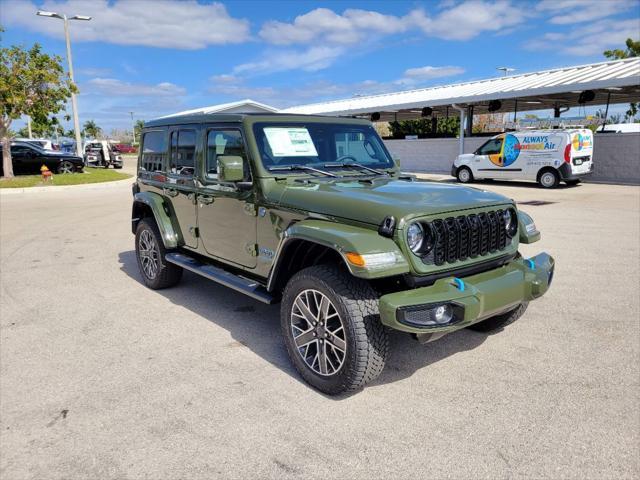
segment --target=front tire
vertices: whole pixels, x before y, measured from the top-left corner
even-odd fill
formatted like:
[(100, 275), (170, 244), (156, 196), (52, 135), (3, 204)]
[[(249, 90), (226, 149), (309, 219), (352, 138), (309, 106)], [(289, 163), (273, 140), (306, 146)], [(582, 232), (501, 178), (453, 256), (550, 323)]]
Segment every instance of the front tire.
[(322, 392), (332, 395), (358, 389), (378, 377), (383, 370), (388, 353), (388, 338), (386, 330), (379, 320), (378, 297), (367, 282), (353, 277), (337, 266), (327, 265), (318, 265), (301, 270), (292, 277), (285, 288), (281, 305), (281, 329), (290, 359), (302, 377), (311, 385)]
[(492, 317), (480, 322), (467, 327), (471, 330), (485, 333), (489, 333), (495, 331), (500, 330), (519, 319), (525, 312), (528, 306), (528, 302), (523, 302), (514, 309), (508, 312)]
[(457, 170), (456, 174), (457, 178), (460, 183), (469, 183), (473, 181), (473, 175), (471, 171), (468, 167), (461, 167)]
[(154, 290), (166, 288), (176, 285), (180, 280), (183, 273), (183, 269), (176, 265), (170, 263), (165, 260), (166, 251), (156, 224), (153, 220), (145, 218), (139, 222), (136, 231), (135, 239), (136, 255), (139, 270), (146, 286)]

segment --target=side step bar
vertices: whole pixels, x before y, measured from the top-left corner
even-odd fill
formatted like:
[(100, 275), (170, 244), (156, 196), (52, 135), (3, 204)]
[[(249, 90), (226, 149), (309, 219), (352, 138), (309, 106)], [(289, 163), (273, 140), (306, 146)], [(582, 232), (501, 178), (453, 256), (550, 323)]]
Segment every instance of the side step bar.
[(200, 275), (211, 280), (238, 291), (264, 303), (269, 304), (274, 303), (274, 297), (259, 283), (233, 274), (218, 267), (203, 263), (187, 255), (180, 253), (167, 253), (165, 259), (169, 262)]

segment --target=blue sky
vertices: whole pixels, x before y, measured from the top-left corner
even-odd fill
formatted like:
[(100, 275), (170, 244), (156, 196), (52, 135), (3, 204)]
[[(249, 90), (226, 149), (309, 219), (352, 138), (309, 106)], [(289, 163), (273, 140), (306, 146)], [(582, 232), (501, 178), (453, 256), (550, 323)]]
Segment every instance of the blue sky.
[(248, 98), (281, 107), (339, 98), (487, 78), (500, 74), (494, 68), (505, 65), (523, 72), (604, 60), (602, 50), (621, 47), (626, 37), (640, 38), (640, 0), (543, 0), (323, 1), (282, 1), (250, 0), (221, 2), (165, 0), (68, 0), (60, 1), (0, 0), (0, 21), (6, 31), (2, 38), (3, 44), (42, 44), (47, 52), (65, 56), (62, 21), (34, 15), (38, 8), (62, 13), (93, 16), (91, 22), (71, 21), (73, 58), (76, 81), (80, 89), (79, 106), (81, 120), (94, 119), (103, 129), (126, 128), (131, 124), (130, 110), (138, 118), (145, 119), (195, 107)]

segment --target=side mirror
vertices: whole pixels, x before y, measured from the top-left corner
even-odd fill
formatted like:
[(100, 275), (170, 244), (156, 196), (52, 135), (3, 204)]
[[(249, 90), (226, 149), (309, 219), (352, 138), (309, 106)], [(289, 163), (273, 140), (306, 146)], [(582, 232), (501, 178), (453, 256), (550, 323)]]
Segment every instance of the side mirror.
[(218, 179), (222, 182), (239, 182), (244, 180), (244, 162), (242, 157), (238, 156), (228, 156), (224, 155), (222, 156), (218, 156), (217, 160), (218, 164)]

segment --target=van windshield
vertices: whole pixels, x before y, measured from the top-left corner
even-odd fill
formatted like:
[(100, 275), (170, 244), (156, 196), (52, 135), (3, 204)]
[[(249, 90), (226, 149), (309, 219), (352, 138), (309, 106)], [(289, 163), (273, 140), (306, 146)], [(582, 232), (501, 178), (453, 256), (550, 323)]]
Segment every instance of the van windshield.
[(301, 166), (327, 169), (340, 168), (340, 164), (349, 164), (356, 163), (373, 169), (387, 169), (395, 166), (383, 143), (372, 126), (334, 123), (258, 123), (254, 125), (254, 132), (263, 165), (266, 169), (294, 166)]

